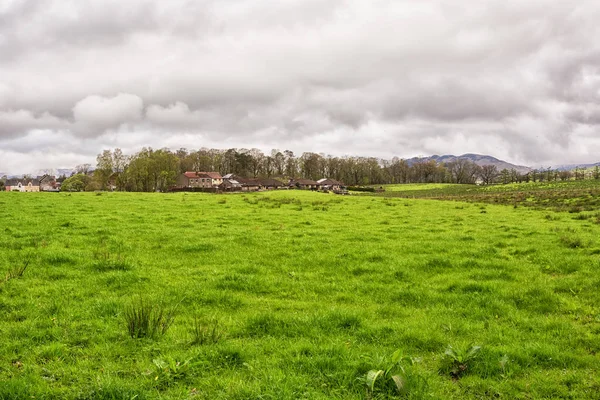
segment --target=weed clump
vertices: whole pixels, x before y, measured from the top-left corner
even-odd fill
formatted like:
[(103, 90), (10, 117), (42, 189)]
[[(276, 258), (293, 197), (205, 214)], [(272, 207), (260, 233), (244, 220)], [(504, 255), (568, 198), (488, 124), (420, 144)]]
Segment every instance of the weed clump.
[(164, 389), (174, 384), (178, 381), (184, 379), (192, 369), (193, 365), (190, 359), (183, 361), (178, 361), (170, 357), (160, 358), (152, 360), (155, 367), (153, 375), (155, 384), (158, 389)]
[(197, 317), (195, 317), (193, 322), (191, 331), (192, 333), (192, 339), (191, 344), (196, 345), (215, 344), (219, 342), (222, 338), (223, 334), (219, 326), (219, 321), (215, 319), (208, 323), (204, 323)]
[(579, 237), (575, 236), (564, 235), (560, 237), (560, 241), (565, 247), (574, 249), (578, 248), (582, 248), (586, 246), (583, 240)]
[(4, 282), (8, 282), (9, 280), (18, 278), (23, 276), (27, 268), (30, 263), (30, 260), (24, 260), (26, 261), (22, 264), (13, 266), (7, 272), (5, 276)]
[(140, 296), (136, 301), (132, 301), (129, 305), (125, 307), (124, 314), (127, 330), (131, 338), (154, 338), (158, 335), (164, 335), (173, 323), (175, 316), (175, 310), (167, 308), (161, 304), (155, 304)]
[(402, 350), (398, 350), (391, 355), (393, 356), (375, 360), (368, 360), (378, 365), (382, 369), (371, 369), (363, 376), (358, 379), (366, 386), (366, 399), (381, 398), (386, 398), (400, 396), (403, 398), (421, 398), (426, 395), (428, 387), (428, 382), (421, 376), (414, 372), (414, 365), (422, 361), (418, 358), (403, 356)]
[(442, 360), (442, 366), (439, 370), (445, 374), (450, 374), (451, 377), (456, 380), (463, 376), (479, 356), (481, 350), (481, 346), (469, 346), (464, 349), (456, 349), (449, 345), (444, 354), (444, 358)]

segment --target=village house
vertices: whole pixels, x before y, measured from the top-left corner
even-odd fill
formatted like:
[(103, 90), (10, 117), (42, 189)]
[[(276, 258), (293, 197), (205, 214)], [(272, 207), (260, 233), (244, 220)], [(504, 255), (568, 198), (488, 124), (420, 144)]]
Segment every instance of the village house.
[(295, 180), (293, 179), (289, 181), (288, 185), (290, 188), (294, 188), (306, 190), (317, 190), (320, 188), (320, 184), (317, 182), (312, 180), (306, 179), (299, 179)]
[(285, 186), (283, 183), (275, 179), (269, 178), (245, 178), (232, 174), (223, 175), (223, 185), (219, 187), (229, 191), (233, 191), (237, 190), (246, 191), (272, 190), (281, 188)]
[(118, 188), (117, 183), (117, 181), (119, 177), (119, 173), (115, 172), (111, 174), (107, 182), (107, 190), (114, 191)]
[(260, 190), (260, 184), (258, 180), (259, 179), (254, 179), (238, 178), (238, 181), (241, 183), (242, 187), (242, 191), (256, 191)]
[(177, 187), (184, 188), (213, 188), (213, 178), (206, 173), (196, 172), (186, 172), (178, 176), (177, 183)]
[(60, 189), (61, 184), (57, 182), (55, 177), (47, 174), (40, 177), (38, 177), (40, 189), (40, 191), (45, 191), (58, 192)]
[(226, 192), (229, 191), (241, 191), (242, 187), (241, 183), (234, 179), (229, 178), (229, 179), (223, 177), (223, 182), (218, 186), (219, 190)]
[(285, 186), (283, 183), (275, 179), (269, 178), (262, 178), (264, 179), (259, 179), (258, 181), (260, 185), (261, 189), (270, 190), (279, 189)]
[(316, 190), (323, 189), (338, 192), (345, 190), (345, 186), (342, 182), (331, 179), (322, 179), (318, 181), (307, 179), (291, 179), (287, 185), (277, 179), (269, 178), (247, 178), (230, 173), (222, 176), (218, 173), (214, 172), (193, 172), (189, 171), (180, 175), (177, 180), (177, 187), (181, 189), (192, 188), (217, 189), (224, 192), (232, 192), (239, 191), (246, 192), (267, 190), (286, 189)]
[(317, 181), (321, 187), (321, 189), (326, 190), (339, 191), (345, 188), (345, 185), (341, 182), (336, 180), (323, 178)]
[(211, 179), (211, 183), (213, 187), (219, 186), (222, 182), (223, 184), (223, 178), (219, 172), (198, 172), (199, 174), (203, 174), (207, 175)]
[(24, 178), (22, 179), (8, 179), (5, 183), (5, 191), (34, 192), (40, 192), (40, 183), (38, 179), (30, 178)]

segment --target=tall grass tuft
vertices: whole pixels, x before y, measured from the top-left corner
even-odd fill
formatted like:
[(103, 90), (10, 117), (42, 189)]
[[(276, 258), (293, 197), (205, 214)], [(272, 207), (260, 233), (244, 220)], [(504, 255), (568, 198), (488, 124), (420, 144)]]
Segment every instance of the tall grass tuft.
[(161, 304), (155, 304), (140, 296), (137, 300), (132, 301), (129, 305), (125, 307), (124, 313), (124, 317), (129, 335), (133, 338), (154, 338), (158, 335), (164, 335), (173, 323), (175, 316), (175, 309), (168, 309)]
[(22, 265), (16, 265), (10, 268), (7, 272), (4, 279), (4, 282), (8, 282), (9, 280), (18, 278), (22, 276), (25, 272), (30, 263), (30, 259), (26, 259)]
[(192, 339), (191, 344), (193, 345), (216, 344), (221, 340), (222, 336), (222, 332), (219, 326), (219, 322), (217, 319), (213, 319), (210, 323), (204, 323), (197, 317), (195, 317), (193, 322), (191, 331), (192, 333)]

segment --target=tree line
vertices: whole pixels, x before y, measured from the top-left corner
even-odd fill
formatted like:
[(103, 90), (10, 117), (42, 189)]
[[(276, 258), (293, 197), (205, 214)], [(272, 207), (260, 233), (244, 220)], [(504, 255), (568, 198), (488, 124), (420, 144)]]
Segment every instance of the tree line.
[(248, 178), (279, 178), (285, 181), (291, 178), (302, 178), (316, 180), (323, 178), (335, 179), (351, 186), (409, 183), (433, 183), (484, 184), (549, 181), (589, 178), (600, 179), (600, 172), (598, 166), (590, 173), (582, 169), (572, 171), (534, 170), (524, 174), (512, 169), (499, 170), (493, 165), (480, 166), (469, 160), (460, 158), (446, 163), (438, 163), (430, 158), (412, 162), (396, 157), (389, 160), (372, 157), (345, 156), (341, 157), (308, 152), (297, 155), (292, 151), (275, 149), (266, 154), (258, 149), (207, 149), (193, 150), (181, 149), (177, 150), (144, 148), (136, 154), (126, 156), (119, 148), (112, 150), (105, 150), (97, 156), (95, 169), (91, 172), (91, 165), (84, 164), (77, 167), (77, 173), (63, 182), (63, 190), (104, 190), (113, 185), (120, 191), (165, 191), (175, 185), (178, 175), (186, 171), (215, 171), (223, 175), (229, 173)]

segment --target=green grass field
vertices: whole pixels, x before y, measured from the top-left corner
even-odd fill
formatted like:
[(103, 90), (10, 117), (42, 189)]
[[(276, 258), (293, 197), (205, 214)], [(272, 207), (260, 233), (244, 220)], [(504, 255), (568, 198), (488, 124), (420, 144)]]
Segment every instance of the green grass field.
[[(392, 399), (600, 399), (600, 226), (590, 212), (572, 213), (518, 206), (376, 196), (344, 196), (296, 191), (239, 195), (110, 193), (0, 193), (0, 399)], [(150, 312), (150, 329), (129, 329)], [(388, 368), (370, 387), (375, 371)]]
[[(377, 195), (383, 197), (416, 198), (451, 200), (530, 207), (541, 210), (566, 211), (573, 213), (578, 213), (582, 211), (600, 211), (600, 180), (583, 180), (581, 181), (532, 182), (527, 183), (483, 186), (451, 184), (406, 184), (384, 185), (386, 191)], [(596, 215), (600, 222), (600, 214)]]

